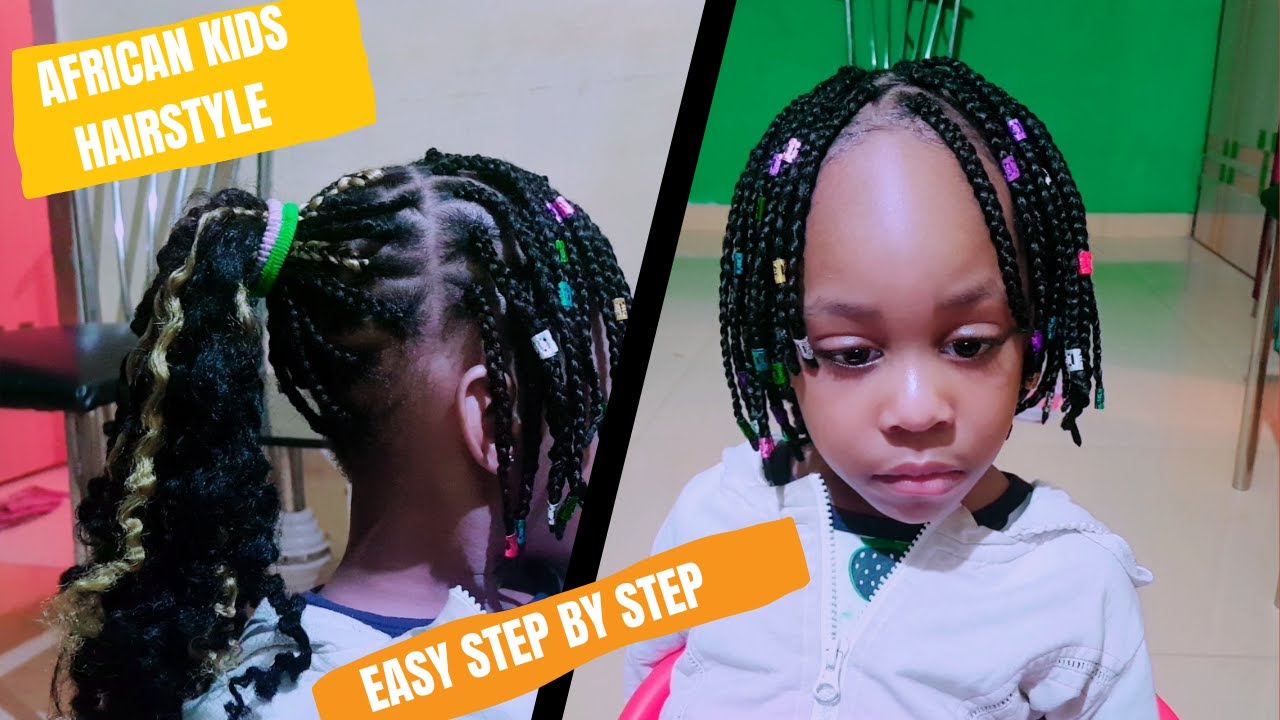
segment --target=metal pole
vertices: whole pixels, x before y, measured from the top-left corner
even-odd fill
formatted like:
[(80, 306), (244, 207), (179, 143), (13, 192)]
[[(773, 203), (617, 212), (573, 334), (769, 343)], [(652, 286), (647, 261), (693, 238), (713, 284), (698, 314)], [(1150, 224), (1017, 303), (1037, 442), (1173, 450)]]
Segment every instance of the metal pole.
[(113, 228), (117, 251), (121, 302), (121, 316), (125, 322), (131, 321), (133, 309), (130, 305), (128, 281), (127, 256), (124, 233), (124, 221), (121, 202), (121, 193), (119, 181), (111, 181), (111, 189), (113, 205)]
[(949, 41), (949, 46), (948, 57), (952, 58), (956, 58), (955, 50), (956, 36), (961, 9), (961, 0), (955, 0), (954, 5), (954, 10)]
[(1260, 290), (1259, 311), (1255, 320), (1255, 326), (1245, 391), (1245, 397), (1237, 443), (1235, 468), (1233, 475), (1233, 488), (1244, 491), (1250, 489), (1259, 437), (1259, 424), (1264, 390), (1266, 383), (1266, 369), (1271, 351), (1270, 342), (1277, 301), (1277, 283), (1280, 279), (1280, 254), (1277, 250), (1276, 220), (1270, 217), (1266, 221), (1266, 233), (1267, 237), (1263, 284)]
[(924, 58), (931, 58), (943, 12), (945, 0), (937, 0), (937, 9), (934, 16), (927, 43), (924, 47)]

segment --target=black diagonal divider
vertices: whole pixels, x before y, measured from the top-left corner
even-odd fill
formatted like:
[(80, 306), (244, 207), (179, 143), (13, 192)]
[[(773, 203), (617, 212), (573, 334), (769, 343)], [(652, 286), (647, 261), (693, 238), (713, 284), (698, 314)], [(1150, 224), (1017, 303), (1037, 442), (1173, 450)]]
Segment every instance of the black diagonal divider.
[[(613, 380), (608, 408), (566, 579), (566, 591), (596, 580), (600, 561), (658, 323), (724, 50), (735, 2), (708, 0), (704, 7), (650, 229), (617, 376)], [(540, 689), (533, 715), (534, 720), (559, 720), (563, 714), (572, 676), (570, 672)]]

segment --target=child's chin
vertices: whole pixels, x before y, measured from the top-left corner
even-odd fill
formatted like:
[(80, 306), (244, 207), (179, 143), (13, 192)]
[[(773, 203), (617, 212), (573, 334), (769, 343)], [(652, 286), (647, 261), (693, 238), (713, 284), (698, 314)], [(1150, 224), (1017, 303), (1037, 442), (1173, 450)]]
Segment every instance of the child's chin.
[(864, 494), (864, 498), (877, 510), (888, 517), (903, 523), (917, 525), (936, 521), (950, 514), (960, 503), (948, 496), (934, 497), (910, 498), (895, 497), (891, 498), (877, 497), (873, 498)]

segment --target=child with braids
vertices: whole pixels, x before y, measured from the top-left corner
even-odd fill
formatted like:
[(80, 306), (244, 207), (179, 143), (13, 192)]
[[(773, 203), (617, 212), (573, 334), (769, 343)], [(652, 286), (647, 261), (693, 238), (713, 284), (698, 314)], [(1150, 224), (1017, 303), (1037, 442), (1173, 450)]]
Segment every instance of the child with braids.
[(1152, 580), (1125, 543), (1055, 487), (1026, 481), (993, 465), (1019, 411), (1041, 404), (1064, 379), (1063, 427), (1079, 445), (1077, 419), (1090, 403), (1103, 408), (1100, 339), (1083, 205), (1075, 184), (1045, 126), (1028, 109), (957, 60), (905, 61), (884, 72), (845, 67), (781, 112), (752, 153), (733, 196), (721, 265), (721, 346), (735, 414), (747, 441), (687, 485), (658, 535), (655, 552), (701, 537), (783, 517), (795, 519), (812, 580), (806, 587), (765, 607), (627, 649), (627, 684), (630, 692), (664, 656), (679, 652), (662, 718), (805, 718), (1019, 720), (1155, 720), (1157, 709), (1136, 588)]
[[(187, 211), (158, 255), (159, 271), (132, 321), (140, 342), (121, 370), (125, 393), (111, 431), (107, 471), (91, 482), (77, 517), (91, 559), (67, 572), (50, 613), (66, 634), (53, 691), (71, 718), (315, 718), (310, 686), (324, 673), (434, 625), (502, 606), (499, 572), (524, 561), (563, 562), (544, 540), (562, 536), (583, 499), (598, 427), (618, 360), (631, 299), (612, 247), (584, 211), (551, 189), (546, 179), (496, 159), (431, 152), (415, 163), (346, 175), (300, 207), (225, 189)], [(264, 347), (280, 387), (316, 431), (327, 437), (352, 486), (350, 542), (332, 578), (318, 591), (292, 596), (269, 567), (277, 558), (276, 527), (280, 505), (261, 446)], [(474, 716), (521, 719), (531, 714), (532, 694)], [(554, 582), (522, 589), (525, 595), (557, 592)], [(265, 305), (265, 328), (254, 309), (259, 298)]]

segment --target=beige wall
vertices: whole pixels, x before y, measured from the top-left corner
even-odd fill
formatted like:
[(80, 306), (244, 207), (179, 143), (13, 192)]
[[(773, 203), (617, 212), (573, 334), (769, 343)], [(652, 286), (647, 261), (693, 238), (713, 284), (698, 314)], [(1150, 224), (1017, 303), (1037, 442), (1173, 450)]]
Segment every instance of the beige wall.
[[(415, 159), (432, 145), (446, 151), (495, 155), (550, 177), (553, 185), (587, 209), (615, 245), (620, 263), (634, 287), (702, 8), (697, 0), (564, 0), (550, 4), (510, 0), (474, 2), (404, 2), (361, 0), (359, 4), (363, 38), (376, 93), (378, 122), (373, 126), (326, 140), (276, 151), (272, 194), (283, 199), (304, 200), (345, 171)], [(54, 0), (59, 40), (95, 37), (241, 7), (245, 0), (185, 0), (179, 4), (146, 0)], [(106, 319), (111, 319), (119, 302), (115, 242), (111, 231), (110, 194), (103, 194), (98, 218), (103, 246), (99, 268)], [(172, 178), (161, 176), (161, 216), (171, 217)], [(125, 183), (123, 202), (126, 214), (142, 207), (133, 190), (137, 183)], [(254, 162), (250, 158), (237, 172), (238, 185), (253, 186)], [(314, 91), (324, 92), (325, 67), (315, 68)], [(142, 237), (142, 214), (128, 232), (135, 243)]]

